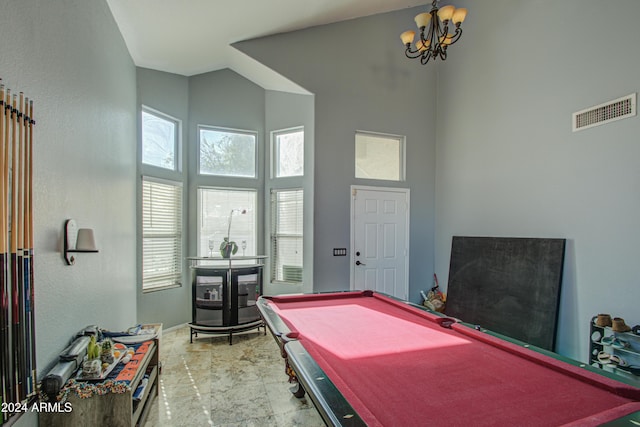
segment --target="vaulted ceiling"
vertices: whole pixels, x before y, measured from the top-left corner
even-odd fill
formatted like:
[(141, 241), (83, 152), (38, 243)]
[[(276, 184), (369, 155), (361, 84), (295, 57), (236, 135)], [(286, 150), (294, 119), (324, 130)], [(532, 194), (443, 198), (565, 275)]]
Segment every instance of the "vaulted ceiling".
[(423, 0), (186, 0), (106, 0), (111, 10), (134, 62), (138, 66), (188, 76), (226, 68), (230, 68), (268, 89), (286, 90), (286, 80), (257, 63), (232, 47), (232, 43), (268, 35), (291, 31), (425, 4)]

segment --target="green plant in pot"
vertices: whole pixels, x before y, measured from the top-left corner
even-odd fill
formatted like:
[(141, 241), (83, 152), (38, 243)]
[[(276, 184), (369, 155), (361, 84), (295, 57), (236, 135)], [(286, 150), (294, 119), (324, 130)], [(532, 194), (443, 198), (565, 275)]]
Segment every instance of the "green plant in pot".
[(233, 214), (236, 212), (241, 214), (245, 214), (247, 213), (246, 209), (232, 209), (229, 215), (228, 224), (228, 228), (227, 237), (224, 237), (223, 241), (220, 246), (220, 253), (223, 258), (230, 258), (231, 255), (235, 255), (238, 250), (238, 246), (236, 242), (230, 240), (230, 232)]
[(220, 246), (220, 252), (222, 257), (225, 258), (230, 258), (230, 256), (236, 254), (238, 250), (238, 246), (235, 241), (231, 241), (227, 240), (230, 239), (226, 236)]

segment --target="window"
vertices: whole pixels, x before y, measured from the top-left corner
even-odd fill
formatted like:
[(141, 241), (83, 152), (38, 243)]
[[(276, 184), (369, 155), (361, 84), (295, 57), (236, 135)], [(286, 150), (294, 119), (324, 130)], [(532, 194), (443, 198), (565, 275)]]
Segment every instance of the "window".
[(142, 163), (171, 170), (177, 170), (177, 165), (176, 156), (178, 144), (178, 136), (179, 122), (167, 116), (157, 112), (153, 112), (146, 108), (142, 110)]
[(220, 246), (224, 238), (228, 237), (238, 245), (238, 255), (252, 256), (257, 254), (256, 228), (257, 228), (256, 210), (257, 192), (253, 190), (219, 189), (214, 188), (198, 188), (198, 256), (220, 256)]
[(224, 129), (200, 126), (199, 131), (199, 174), (210, 175), (256, 178), (256, 141), (257, 137), (255, 132)]
[(180, 285), (182, 272), (182, 184), (158, 180), (143, 176), (142, 187), (142, 229), (143, 236), (142, 243), (142, 270), (143, 291), (151, 291)]
[(299, 189), (292, 190), (272, 190), (271, 195), (272, 217), (271, 231), (272, 229), (271, 244), (271, 281), (302, 283), (303, 261), (303, 190)]
[(402, 181), (405, 179), (404, 168), (404, 137), (389, 135), (361, 132), (357, 132), (355, 138), (355, 151), (356, 155), (355, 170), (355, 178), (361, 178), (395, 181)]
[(272, 137), (274, 166), (273, 164), (274, 177), (279, 177), (302, 176), (304, 172), (304, 130), (301, 128), (293, 129), (274, 132)]

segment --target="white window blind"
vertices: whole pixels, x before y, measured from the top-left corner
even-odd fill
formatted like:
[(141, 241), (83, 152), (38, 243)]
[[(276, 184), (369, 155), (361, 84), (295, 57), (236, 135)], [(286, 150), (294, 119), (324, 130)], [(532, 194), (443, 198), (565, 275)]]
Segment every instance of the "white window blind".
[(271, 195), (272, 216), (271, 257), (271, 280), (275, 282), (301, 283), (303, 270), (303, 190), (299, 189), (292, 190), (272, 190)]
[(143, 291), (156, 290), (160, 288), (179, 286), (181, 281), (182, 269), (182, 187), (180, 183), (173, 183), (150, 179), (146, 176), (143, 180), (142, 202), (143, 214), (142, 220), (143, 226), (143, 247), (142, 251), (143, 265)]

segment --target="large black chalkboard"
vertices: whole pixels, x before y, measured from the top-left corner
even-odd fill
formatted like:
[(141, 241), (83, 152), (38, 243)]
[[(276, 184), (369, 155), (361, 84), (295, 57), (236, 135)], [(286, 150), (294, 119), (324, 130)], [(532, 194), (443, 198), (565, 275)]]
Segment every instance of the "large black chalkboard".
[(565, 239), (474, 237), (473, 237), (453, 236), (445, 314), (482, 327), (549, 350), (554, 350), (564, 258)]

